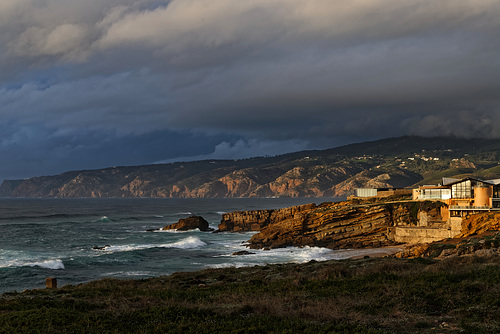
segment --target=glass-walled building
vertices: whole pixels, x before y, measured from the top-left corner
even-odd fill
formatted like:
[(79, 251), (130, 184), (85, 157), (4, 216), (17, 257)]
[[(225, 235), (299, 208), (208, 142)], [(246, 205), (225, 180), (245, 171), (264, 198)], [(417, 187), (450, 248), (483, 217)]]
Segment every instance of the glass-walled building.
[(468, 179), (451, 185), (451, 197), (459, 199), (474, 198), (473, 187), (474, 182), (472, 180)]
[(433, 186), (422, 186), (414, 190), (413, 197), (414, 200), (440, 200), (449, 205), (451, 210), (463, 210), (500, 208), (500, 179), (485, 181), (469, 177), (470, 178), (459, 179), (443, 178), (443, 185)]
[(447, 187), (430, 187), (426, 188), (422, 188), (420, 192), (419, 199), (424, 200), (441, 200), (450, 199), (451, 197), (451, 191), (452, 190)]

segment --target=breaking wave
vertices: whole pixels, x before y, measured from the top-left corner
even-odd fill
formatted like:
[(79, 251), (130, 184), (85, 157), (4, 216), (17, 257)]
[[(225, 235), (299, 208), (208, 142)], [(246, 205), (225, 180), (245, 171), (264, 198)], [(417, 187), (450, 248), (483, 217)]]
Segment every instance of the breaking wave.
[(242, 262), (235, 262), (233, 263), (227, 263), (213, 264), (209, 264), (204, 267), (207, 268), (220, 269), (223, 268), (238, 268), (254, 266), (255, 265), (254, 263)]
[(43, 268), (56, 270), (65, 269), (65, 267), (63, 261), (59, 259), (54, 259), (56, 260), (47, 260), (39, 262), (28, 263), (24, 264), (27, 266), (34, 267), (39, 267)]
[(63, 261), (59, 259), (51, 259), (49, 260), (32, 261), (20, 260), (3, 261), (0, 264), (0, 268), (26, 267), (38, 267), (48, 269), (56, 270), (65, 269)]
[(171, 244), (171, 247), (179, 248), (183, 249), (196, 248), (206, 246), (207, 244), (198, 238), (196, 237), (191, 237), (193, 236), (186, 238), (179, 241)]
[(204, 242), (196, 237), (191, 236), (173, 243), (163, 244), (139, 244), (111, 246), (106, 246), (101, 250), (97, 251), (112, 252), (123, 252), (156, 248), (169, 248), (190, 249), (202, 247), (208, 245)]
[(198, 227), (195, 229), (184, 231), (180, 231), (176, 229), (164, 230), (162, 229), (154, 230), (151, 232), (160, 233), (184, 233), (201, 232)]

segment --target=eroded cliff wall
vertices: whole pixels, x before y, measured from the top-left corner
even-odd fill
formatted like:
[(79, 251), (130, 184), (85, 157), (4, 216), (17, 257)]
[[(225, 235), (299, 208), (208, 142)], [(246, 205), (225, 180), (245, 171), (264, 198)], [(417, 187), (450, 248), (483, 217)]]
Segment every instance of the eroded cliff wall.
[(316, 204), (312, 203), (303, 205), (280, 209), (274, 210), (263, 210), (237, 211), (223, 214), (221, 221), (218, 227), (220, 232), (237, 232), (260, 231), (268, 225), (274, 223), (290, 219), (300, 214), (308, 212), (317, 208)]
[(225, 214), (219, 226), (220, 231), (261, 231), (249, 240), (249, 248), (275, 248), (291, 246), (310, 246), (327, 247), (333, 249), (346, 248), (377, 247), (394, 244), (391, 235), (392, 227), (399, 224), (405, 224), (411, 220), (411, 206), (404, 204), (358, 204), (350, 201), (334, 203), (324, 203), (318, 206), (311, 204), (277, 210), (266, 210), (242, 211)]

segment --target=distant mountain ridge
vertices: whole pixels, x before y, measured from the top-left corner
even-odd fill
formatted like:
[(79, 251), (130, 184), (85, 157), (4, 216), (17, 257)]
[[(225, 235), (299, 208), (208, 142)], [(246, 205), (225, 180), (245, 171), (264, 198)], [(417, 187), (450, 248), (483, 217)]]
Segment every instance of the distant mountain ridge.
[(304, 151), (272, 157), (262, 157), (239, 160), (210, 160), (139, 166), (116, 167), (94, 170), (71, 171), (57, 175), (36, 177), (23, 180), (5, 180), (0, 187), (0, 197), (166, 197), (189, 198), (240, 197), (337, 197), (352, 194), (356, 187), (408, 187), (418, 184), (432, 184), (440, 182), (442, 177), (473, 175), (486, 179), (500, 178), (499, 154), (500, 150), (500, 139), (427, 138), (406, 136), (348, 145), (325, 150)]

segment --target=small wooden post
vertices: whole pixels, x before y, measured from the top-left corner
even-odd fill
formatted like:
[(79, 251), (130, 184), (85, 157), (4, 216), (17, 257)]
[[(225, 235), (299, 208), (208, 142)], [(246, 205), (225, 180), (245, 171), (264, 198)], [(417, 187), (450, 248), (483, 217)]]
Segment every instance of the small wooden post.
[(57, 278), (52, 277), (48, 277), (47, 279), (46, 277), (46, 288), (49, 289), (56, 289), (57, 287)]

